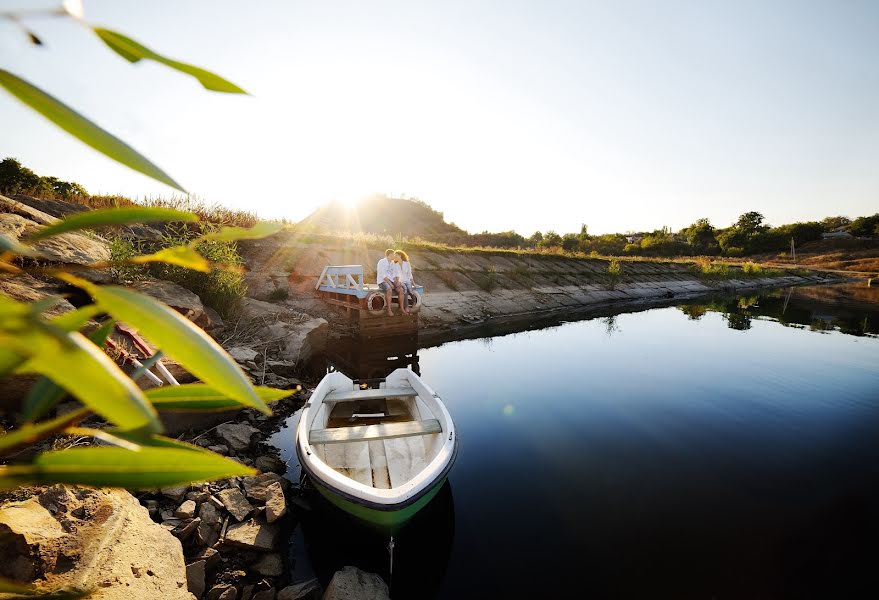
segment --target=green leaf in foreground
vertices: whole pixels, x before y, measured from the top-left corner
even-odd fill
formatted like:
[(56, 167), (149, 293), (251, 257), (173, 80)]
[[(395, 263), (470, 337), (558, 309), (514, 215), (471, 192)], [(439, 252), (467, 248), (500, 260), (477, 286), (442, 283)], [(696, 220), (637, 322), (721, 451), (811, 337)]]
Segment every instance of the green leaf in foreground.
[(14, 449), (31, 444), (52, 434), (60, 431), (72, 423), (81, 419), (88, 415), (91, 411), (85, 408), (81, 408), (52, 419), (36, 424), (26, 424), (0, 436), (0, 454), (7, 453)]
[(263, 221), (250, 228), (234, 227), (230, 226), (224, 227), (217, 231), (203, 235), (193, 243), (204, 240), (224, 241), (225, 242), (249, 239), (260, 239), (277, 233), (283, 229), (284, 225), (281, 223)]
[[(205, 384), (198, 383), (175, 386), (166, 386), (150, 389), (144, 393), (157, 410), (186, 411), (217, 411), (238, 409), (242, 407), (241, 403)], [(295, 393), (299, 390), (283, 390), (259, 386), (254, 386), (254, 390), (264, 402), (271, 403)]]
[[(26, 421), (34, 421), (44, 415), (62, 399), (68, 393), (65, 389), (59, 386), (47, 377), (43, 376), (34, 383), (24, 400), (22, 407), (22, 418)], [(112, 331), (115, 322), (112, 318), (107, 320), (88, 335), (89, 340), (99, 348), (103, 348), (107, 338)], [(87, 306), (63, 315), (52, 322), (55, 326), (61, 318), (89, 308), (97, 309), (96, 305), (87, 305)], [(93, 311), (83, 311), (88, 314)], [(76, 322), (72, 318), (70, 322)]]
[(61, 339), (40, 331), (34, 331), (24, 335), (22, 340), (32, 351), (27, 362), (20, 367), (21, 371), (42, 374), (65, 389), (88, 407), (125, 429), (145, 429), (152, 432), (161, 431), (161, 424), (155, 411), (147, 401), (141, 391), (104, 352), (78, 332), (69, 332)]
[(137, 264), (144, 264), (152, 262), (157, 262), (174, 265), (198, 271), (207, 273), (211, 271), (211, 266), (209, 261), (199, 254), (197, 250), (190, 246), (177, 246), (175, 247), (166, 248), (152, 254), (137, 256), (129, 259), (129, 262)]
[(204, 88), (214, 91), (229, 93), (248, 94), (244, 89), (213, 73), (195, 66), (164, 57), (123, 34), (100, 27), (94, 27), (93, 30), (104, 43), (115, 52), (130, 62), (135, 63), (143, 59), (153, 60), (176, 70), (192, 76), (198, 80)]
[(246, 406), (252, 407), (271, 415), (270, 410), (254, 390), (248, 378), (230, 355), (203, 331), (173, 309), (149, 297), (126, 288), (115, 286), (98, 286), (66, 275), (67, 281), (74, 281), (89, 292), (98, 304), (115, 318), (133, 326), (168, 355), (172, 357), (198, 378), (218, 391)]
[(8, 71), (0, 68), (0, 85), (21, 101), (76, 138), (112, 159), (132, 169), (186, 193), (178, 183), (158, 167), (125, 143), (105, 130), (90, 121), (57, 99)]
[(124, 207), (118, 208), (100, 209), (73, 214), (55, 224), (38, 230), (28, 237), (31, 242), (70, 231), (140, 223), (177, 221), (188, 222), (197, 221), (198, 217), (194, 214), (173, 209), (156, 207)]
[(256, 474), (255, 470), (235, 461), (210, 452), (195, 452), (188, 449), (164, 447), (143, 447), (137, 451), (111, 447), (81, 447), (43, 453), (30, 464), (0, 467), (0, 489), (29, 484), (63, 483), (138, 489), (173, 486), (236, 476), (248, 476)]

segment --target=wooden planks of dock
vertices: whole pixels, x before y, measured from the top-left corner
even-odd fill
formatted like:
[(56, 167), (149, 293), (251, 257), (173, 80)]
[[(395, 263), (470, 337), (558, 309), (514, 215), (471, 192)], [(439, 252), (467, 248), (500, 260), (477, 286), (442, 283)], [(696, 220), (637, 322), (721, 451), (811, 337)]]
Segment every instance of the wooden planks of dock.
[(358, 335), (365, 338), (396, 336), (417, 333), (418, 329), (418, 314), (409, 315), (401, 314), (399, 308), (395, 307), (395, 316), (389, 316), (383, 312), (377, 316), (365, 310), (353, 310), (349, 311), (349, 317), (356, 326)]

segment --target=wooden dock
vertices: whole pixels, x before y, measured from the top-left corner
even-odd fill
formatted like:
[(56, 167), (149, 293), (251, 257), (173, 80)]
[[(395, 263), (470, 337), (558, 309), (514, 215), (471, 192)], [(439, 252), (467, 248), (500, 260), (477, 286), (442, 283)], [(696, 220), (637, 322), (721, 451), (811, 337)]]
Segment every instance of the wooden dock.
[[(392, 309), (395, 315), (389, 317), (386, 312), (384, 294), (376, 284), (365, 284), (364, 279), (364, 269), (362, 265), (329, 265), (324, 268), (315, 286), (318, 295), (328, 303), (345, 308), (357, 336), (364, 338), (374, 338), (407, 335), (418, 333), (418, 314), (404, 315), (395, 291), (392, 297)], [(423, 295), (423, 286), (416, 286), (414, 290), (415, 299), (420, 305)]]

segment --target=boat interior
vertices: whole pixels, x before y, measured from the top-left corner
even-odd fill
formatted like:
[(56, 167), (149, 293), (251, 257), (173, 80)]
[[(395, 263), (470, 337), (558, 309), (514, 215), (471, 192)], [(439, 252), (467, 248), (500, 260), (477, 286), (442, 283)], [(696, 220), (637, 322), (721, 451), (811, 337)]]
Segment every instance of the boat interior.
[(389, 388), (330, 392), (325, 398), (311, 426), (309, 442), (318, 458), (339, 473), (364, 485), (379, 489), (395, 488), (409, 481), (425, 468), (442, 447), (442, 426), (413, 388)]

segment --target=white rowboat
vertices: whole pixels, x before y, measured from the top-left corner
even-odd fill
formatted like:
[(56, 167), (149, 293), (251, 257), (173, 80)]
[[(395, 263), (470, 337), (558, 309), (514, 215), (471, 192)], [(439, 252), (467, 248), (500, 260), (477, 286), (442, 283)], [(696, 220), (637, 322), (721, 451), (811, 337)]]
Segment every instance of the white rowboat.
[(410, 369), (397, 369), (387, 376), (379, 389), (361, 389), (353, 380), (338, 372), (326, 374), (304, 407), (296, 433), (296, 448), (301, 466), (317, 489), (333, 503), (360, 518), (378, 525), (395, 527), (403, 524), (431, 500), (444, 483), (457, 454), (457, 437), (452, 420), (440, 397)]

